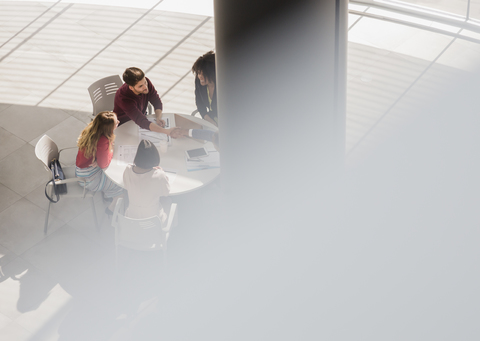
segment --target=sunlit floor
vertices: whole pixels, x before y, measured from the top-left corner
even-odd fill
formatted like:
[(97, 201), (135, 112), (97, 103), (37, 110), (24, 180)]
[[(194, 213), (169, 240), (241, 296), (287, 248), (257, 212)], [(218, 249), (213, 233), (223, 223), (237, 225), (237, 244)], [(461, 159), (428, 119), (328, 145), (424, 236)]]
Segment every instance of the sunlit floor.
[[(109, 6), (107, 1), (85, 1), (80, 4), (65, 2), (0, 1), (0, 319), (0, 340), (132, 340), (131, 335), (144, 316), (157, 313), (157, 286), (142, 287), (138, 282), (161, 283), (162, 279), (150, 273), (149, 260), (141, 260), (146, 268), (116, 273), (112, 230), (102, 208), (104, 204), (100, 196), (96, 197), (98, 218), (103, 223), (100, 232), (96, 231), (88, 204), (81, 201), (60, 202), (52, 207), (48, 237), (43, 236), (43, 224), (47, 203), (43, 188), (49, 176), (34, 154), (34, 145), (43, 134), (47, 134), (62, 148), (75, 145), (78, 135), (90, 118), (92, 108), (86, 88), (96, 80), (105, 76), (122, 73), (127, 66), (141, 67), (156, 86), (167, 112), (189, 113), (195, 108), (191, 65), (198, 56), (214, 48), (214, 25), (210, 9), (194, 12), (190, 6), (182, 13), (174, 10), (172, 1), (139, 1), (139, 7)], [(348, 96), (346, 148), (349, 161), (354, 164), (402, 126), (415, 119), (410, 112), (444, 90), (447, 83), (474, 70), (480, 59), (480, 45), (474, 42), (350, 14), (348, 65)], [(74, 163), (75, 153), (62, 155), (67, 163)], [(189, 221), (184, 214), (179, 223), (185, 227)], [(355, 5), (358, 11), (376, 11)], [(196, 195), (215, 195), (207, 190)]]
[[(76, 139), (90, 118), (92, 108), (87, 87), (96, 80), (109, 75), (122, 74), (125, 67), (134, 66), (144, 69), (161, 96), (165, 111), (190, 113), (195, 109), (193, 76), (190, 68), (197, 57), (214, 48), (213, 20), (210, 16), (161, 10), (153, 7), (159, 1), (149, 2), (151, 8), (132, 8), (90, 4), (2, 1), (0, 5), (0, 119), (0, 334), (0, 340), (86, 340), (129, 339), (128, 331), (138, 317), (154, 309), (156, 293), (152, 293), (133, 282), (158, 283), (147, 274), (156, 272), (149, 268), (115, 272), (115, 255), (113, 245), (113, 231), (105, 214), (101, 197), (96, 197), (98, 218), (103, 223), (100, 233), (94, 229), (91, 209), (81, 200), (63, 200), (52, 207), (47, 238), (43, 234), (43, 223), (48, 202), (44, 195), (44, 187), (49, 175), (34, 155), (35, 142), (46, 133), (62, 148), (76, 145)], [(61, 157), (64, 162), (73, 163), (76, 154), (67, 152)], [(141, 264), (150, 264), (147, 258)]]

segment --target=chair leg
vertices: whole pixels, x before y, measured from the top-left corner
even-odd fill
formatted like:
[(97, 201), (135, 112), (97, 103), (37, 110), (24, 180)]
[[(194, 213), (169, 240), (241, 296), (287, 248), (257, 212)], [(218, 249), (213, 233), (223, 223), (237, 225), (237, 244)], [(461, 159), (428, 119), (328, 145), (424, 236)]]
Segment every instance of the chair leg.
[(95, 224), (97, 231), (100, 231), (100, 228), (98, 224), (96, 212), (95, 207), (94, 199), (92, 196), (91, 201), (92, 211)]
[(49, 203), (46, 214), (44, 228), (44, 235), (47, 235), (48, 224), (49, 214), (51, 202), (49, 200)]

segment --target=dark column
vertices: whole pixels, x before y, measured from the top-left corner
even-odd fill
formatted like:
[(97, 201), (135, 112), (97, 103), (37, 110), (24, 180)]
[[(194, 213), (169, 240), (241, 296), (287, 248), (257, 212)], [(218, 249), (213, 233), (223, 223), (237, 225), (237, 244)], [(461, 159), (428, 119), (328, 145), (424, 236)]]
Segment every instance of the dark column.
[(262, 215), (270, 215), (270, 210), (278, 211), (278, 205), (283, 207), (285, 197), (295, 197), (299, 200), (313, 200), (312, 194), (341, 170), (344, 148), (346, 43), (346, 31), (347, 1), (268, 1), (236, 1), (220, 0), (215, 2), (215, 12), (219, 121), (222, 156), (222, 178), (225, 189), (236, 199), (244, 200), (244, 196), (253, 198), (252, 204), (264, 206)]
[(245, 327), (243, 339), (249, 335), (265, 335), (254, 340), (288, 340), (299, 339), (295, 332), (303, 329), (304, 339), (315, 340), (315, 325), (320, 316), (317, 308), (322, 305), (321, 293), (322, 269), (318, 261), (324, 264), (319, 231), (331, 228), (332, 203), (336, 200), (336, 185), (343, 166), (345, 130), (347, 15), (347, 1), (324, 1), (294, 0), (290, 1), (250, 0), (245, 1), (215, 0), (215, 20), (219, 122), (222, 170), (222, 184), (224, 192), (223, 220), (219, 223), (225, 250), (221, 255), (231, 274), (224, 274), (228, 278), (218, 290), (230, 293), (226, 303), (218, 295), (216, 303), (219, 308), (232, 307), (225, 316), (226, 329)]
[(320, 307), (325, 307), (326, 291), (321, 288), (322, 270), (317, 261), (325, 261), (324, 248), (318, 232), (331, 229), (326, 222), (331, 215), (337, 179), (342, 170), (344, 150), (347, 1), (265, 0), (215, 0), (215, 24), (221, 167), (222, 200), (211, 216), (219, 218), (212, 222), (199, 221), (195, 229), (198, 234), (194, 245), (184, 247), (186, 256), (193, 254), (183, 265), (174, 264), (175, 272), (170, 289), (165, 291), (166, 319), (162, 333), (180, 340), (317, 340)]

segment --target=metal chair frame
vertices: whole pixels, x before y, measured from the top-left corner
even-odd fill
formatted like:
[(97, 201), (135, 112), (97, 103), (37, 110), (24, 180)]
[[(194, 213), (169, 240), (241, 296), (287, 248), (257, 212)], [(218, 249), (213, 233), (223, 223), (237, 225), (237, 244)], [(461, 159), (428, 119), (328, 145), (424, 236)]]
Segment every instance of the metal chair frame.
[[(86, 179), (75, 177), (75, 167), (66, 167), (62, 166), (66, 179), (56, 181), (56, 185), (67, 184), (67, 193), (60, 194), (60, 198), (91, 198), (91, 208), (92, 208), (95, 225), (98, 231), (99, 227), (97, 220), (95, 206), (93, 197), (95, 193), (87, 190), (84, 186), (80, 186), (79, 182), (85, 182)], [(49, 167), (50, 162), (55, 158), (61, 162), (60, 157), (60, 153), (64, 150), (78, 148), (76, 147), (71, 147), (58, 150), (58, 147), (54, 141), (48, 136), (44, 135), (37, 143), (35, 147), (35, 155), (43, 164), (46, 171), (51, 175), (52, 173)], [(46, 212), (44, 228), (44, 233), (46, 236), (48, 229), (48, 222), (50, 209), (52, 202), (50, 201)], [(52, 183), (50, 183), (47, 190), (52, 196), (54, 187)]]

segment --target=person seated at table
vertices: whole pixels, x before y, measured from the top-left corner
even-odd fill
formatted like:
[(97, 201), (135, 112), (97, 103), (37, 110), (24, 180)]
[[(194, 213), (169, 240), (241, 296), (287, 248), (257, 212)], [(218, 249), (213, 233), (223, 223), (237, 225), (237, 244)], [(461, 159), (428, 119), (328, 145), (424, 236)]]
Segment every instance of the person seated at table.
[(125, 212), (125, 216), (137, 219), (146, 218), (158, 215), (162, 222), (165, 223), (167, 216), (164, 207), (168, 199), (160, 197), (167, 197), (170, 191), (170, 187), (167, 176), (160, 166), (160, 156), (156, 147), (150, 140), (141, 140), (139, 144), (133, 165), (128, 165), (124, 172), (123, 176), (124, 186), (127, 191), (129, 202), (128, 207)]
[(196, 60), (192, 67), (192, 71), (195, 76), (195, 98), (197, 109), (202, 118), (217, 126), (218, 125), (217, 108), (216, 82), (215, 59), (215, 54), (213, 51), (209, 51)]
[(114, 131), (118, 127), (119, 121), (115, 113), (110, 111), (105, 111), (99, 113), (87, 126), (81, 133), (77, 141), (78, 151), (76, 159), (76, 176), (85, 179), (85, 183), (79, 181), (80, 185), (91, 191), (102, 191), (107, 199), (111, 198), (112, 200), (105, 213), (112, 214), (117, 199), (122, 196), (124, 190), (107, 177), (103, 170), (108, 167), (113, 157)]
[[(131, 67), (126, 69), (123, 75), (124, 84), (117, 90), (114, 100), (114, 111), (117, 115), (120, 122), (120, 125), (132, 119), (139, 127), (149, 130), (170, 135), (174, 128), (168, 129), (165, 128), (165, 122), (162, 118), (162, 113), (163, 105), (157, 92), (151, 81), (147, 78), (141, 69), (135, 67)], [(149, 102), (153, 105), (155, 112), (156, 122), (151, 122), (147, 119), (146, 114)]]

